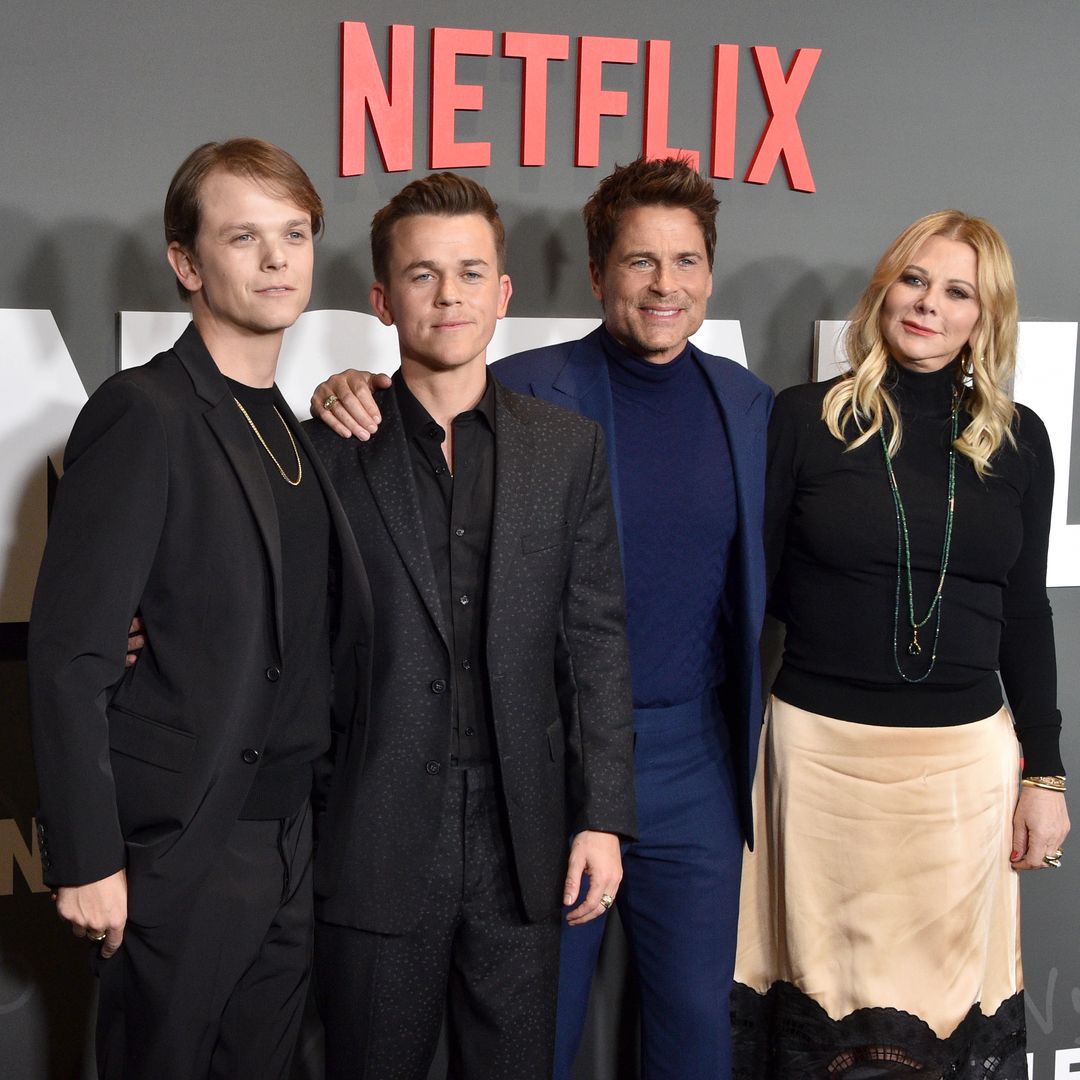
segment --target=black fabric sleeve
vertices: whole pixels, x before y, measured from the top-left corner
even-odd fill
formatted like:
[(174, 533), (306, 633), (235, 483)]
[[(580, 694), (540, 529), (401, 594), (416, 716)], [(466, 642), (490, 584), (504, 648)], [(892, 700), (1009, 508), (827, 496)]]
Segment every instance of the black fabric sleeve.
[(39, 819), (48, 838), (46, 880), (52, 885), (77, 885), (101, 880), (125, 866), (125, 846), (119, 822), (110, 758), (106, 706), (112, 690), (124, 675), (127, 631), (154, 561), (168, 502), (168, 454), (163, 426), (151, 400), (131, 382), (119, 377), (107, 381), (90, 399), (77, 420), (66, 449), (64, 475), (59, 484), (32, 609), (28, 651), (33, 740), (40, 790)]
[(796, 387), (777, 396), (770, 417), (768, 429), (764, 529), (764, 545), (766, 565), (767, 607), (770, 614), (784, 622), (785, 618), (783, 567), (789, 516), (795, 495), (798, 471), (799, 431), (806, 424), (803, 415), (807, 410)]
[(1059, 746), (1061, 716), (1057, 706), (1057, 675), (1052, 613), (1045, 586), (1054, 479), (1054, 466), (1048, 434), (1038, 415), (1020, 405), (1015, 426), (1019, 453), (1027, 467), (1028, 479), (1022, 502), (1023, 542), (1019, 556), (1010, 571), (1003, 599), (1004, 627), (1001, 640), (999, 661), (1002, 681), (1014, 718), (1024, 754), (1024, 775), (1064, 775)]

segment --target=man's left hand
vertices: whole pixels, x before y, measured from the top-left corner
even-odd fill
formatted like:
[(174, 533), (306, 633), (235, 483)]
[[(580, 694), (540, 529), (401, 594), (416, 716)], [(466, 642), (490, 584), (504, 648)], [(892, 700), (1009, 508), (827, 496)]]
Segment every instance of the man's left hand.
[(617, 892), (622, 876), (622, 865), (619, 838), (613, 833), (585, 830), (575, 836), (571, 846), (563, 900), (565, 906), (578, 899), (583, 874), (589, 875), (589, 890), (583, 901), (567, 915), (567, 923), (572, 926), (586, 923), (606, 913)]

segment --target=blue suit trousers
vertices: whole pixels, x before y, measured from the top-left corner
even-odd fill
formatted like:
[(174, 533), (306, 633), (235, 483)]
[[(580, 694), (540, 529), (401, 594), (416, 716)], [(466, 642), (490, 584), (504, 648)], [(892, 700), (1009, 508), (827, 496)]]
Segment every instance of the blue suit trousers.
[[(635, 776), (640, 839), (624, 850), (624, 877), (616, 900), (641, 989), (642, 1078), (648, 1080), (730, 1080), (730, 994), (733, 972), (743, 843), (740, 831), (727, 728), (714, 691), (703, 697), (675, 707), (635, 711)], [(562, 926), (555, 1080), (570, 1080), (574, 1058), (581, 1039), (605, 921), (601, 918), (579, 927)]]

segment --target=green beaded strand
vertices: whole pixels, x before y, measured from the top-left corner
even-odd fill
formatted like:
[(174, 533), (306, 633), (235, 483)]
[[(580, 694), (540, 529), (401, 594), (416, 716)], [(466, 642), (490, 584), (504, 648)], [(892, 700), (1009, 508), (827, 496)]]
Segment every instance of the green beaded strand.
[[(958, 433), (959, 397), (955, 396), (953, 404), (951, 422), (951, 434), (948, 465), (948, 489), (945, 531), (938, 584), (927, 612), (922, 619), (916, 620), (909, 535), (906, 514), (896, 479), (885, 433), (882, 427), (879, 432), (896, 513), (897, 531), (897, 563), (893, 634), (893, 655), (895, 668), (903, 680), (910, 683), (922, 682), (929, 676), (936, 662), (941, 623), (942, 593), (950, 556), (955, 507), (956, 442)], [(930, 663), (926, 671), (921, 676), (910, 676), (902, 669), (899, 658), (899, 619), (903, 573), (906, 569), (908, 618), (912, 636), (906, 652), (913, 657), (920, 656), (923, 650), (918, 637), (919, 631), (936, 615)]]

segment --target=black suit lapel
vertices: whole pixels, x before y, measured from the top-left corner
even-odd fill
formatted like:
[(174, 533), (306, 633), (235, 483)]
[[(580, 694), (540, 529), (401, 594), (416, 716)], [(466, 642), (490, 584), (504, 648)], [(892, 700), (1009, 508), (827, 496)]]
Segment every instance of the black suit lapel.
[(205, 416), (236, 474), (252, 512), (264, 544), (271, 573), (275, 634), (279, 655), (283, 654), (283, 578), (280, 533), (276, 504), (252, 433), (228, 387), (192, 322), (173, 348), (192, 380), (195, 393), (210, 404)]
[(444, 642), (449, 647), (449, 638), (412, 473), (412, 465), (401, 418), (393, 390), (379, 398), (383, 419), (378, 436), (358, 447), (358, 456), (384, 524), (412, 580)]
[(373, 617), (373, 606), (369, 582), (359, 553), (351, 526), (319, 454), (312, 445), (304, 428), (289, 408), (283, 414), (292, 433), (305, 452), (321, 488), (342, 553), (342, 567), (343, 575), (338, 592), (350, 634), (357, 635), (357, 628), (352, 623), (353, 617), (361, 619), (364, 628), (370, 628)]
[(488, 590), (488, 616), (490, 622), (505, 594), (511, 594), (516, 562), (521, 550), (521, 537), (527, 526), (531, 492), (534, 482), (531, 473), (535, 455), (530, 433), (525, 425), (512, 410), (501, 387), (496, 383), (495, 467), (492, 531), (489, 559)]

